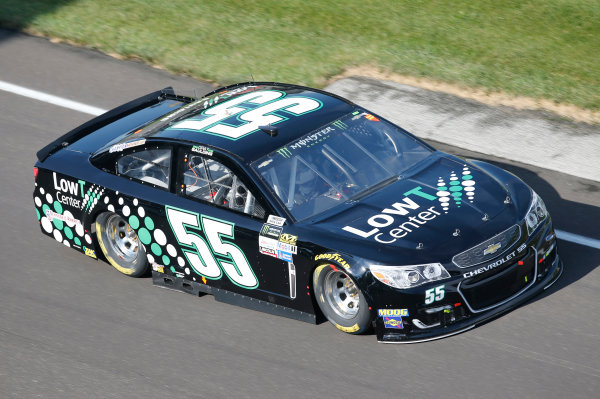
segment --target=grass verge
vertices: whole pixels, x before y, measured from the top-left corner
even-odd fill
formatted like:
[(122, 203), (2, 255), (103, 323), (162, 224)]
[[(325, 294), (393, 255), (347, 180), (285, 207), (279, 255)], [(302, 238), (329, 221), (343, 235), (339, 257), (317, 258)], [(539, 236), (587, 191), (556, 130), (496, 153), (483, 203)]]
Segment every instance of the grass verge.
[(3, 0), (0, 4), (0, 26), (27, 30), (63, 39), (127, 57), (137, 57), (170, 70), (223, 84), (254, 79), (282, 81), (322, 87), (329, 78), (351, 67), (368, 65), (382, 71), (505, 93), (572, 105), (595, 111), (600, 110), (600, 39), (600, 4), (597, 0), (463, 1), (382, 0), (375, 2), (348, 0), (341, 2), (320, 1), (260, 0), (203, 1), (173, 0), (168, 2), (156, 0)]

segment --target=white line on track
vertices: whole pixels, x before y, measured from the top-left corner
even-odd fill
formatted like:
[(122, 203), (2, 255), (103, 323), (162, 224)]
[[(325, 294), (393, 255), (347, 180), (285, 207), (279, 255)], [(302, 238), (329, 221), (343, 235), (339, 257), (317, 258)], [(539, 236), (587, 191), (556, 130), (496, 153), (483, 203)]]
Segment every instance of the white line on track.
[(583, 236), (568, 232), (560, 230), (555, 230), (556, 235), (559, 239), (598, 249), (600, 249), (600, 240), (595, 239)]
[(35, 99), (41, 101), (89, 114), (96, 116), (105, 113), (106, 110), (81, 103), (56, 96), (9, 83), (8, 82), (0, 81), (0, 90)]
[[(0, 81), (0, 90), (9, 92), (38, 100), (96, 116), (108, 112), (106, 110), (81, 103), (56, 96), (9, 83), (8, 82)], [(555, 230), (556, 234), (559, 239), (598, 249), (600, 249), (600, 240), (594, 239), (560, 230)]]

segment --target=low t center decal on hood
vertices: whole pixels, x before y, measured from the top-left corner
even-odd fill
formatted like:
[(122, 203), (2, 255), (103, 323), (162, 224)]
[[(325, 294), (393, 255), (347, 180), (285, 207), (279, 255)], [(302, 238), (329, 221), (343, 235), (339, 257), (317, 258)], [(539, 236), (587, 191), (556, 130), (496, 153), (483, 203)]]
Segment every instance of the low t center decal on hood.
[(475, 182), (469, 168), (465, 164), (460, 180), (454, 171), (451, 172), (449, 180), (449, 184), (448, 185), (440, 175), (437, 185), (438, 190), (436, 194), (441, 204), (445, 214), (447, 214), (451, 203), (451, 198), (455, 204), (459, 209), (464, 200), (463, 195), (465, 195), (470, 203), (472, 203), (475, 193)]
[[(417, 229), (440, 216), (442, 211), (446, 214), (453, 207), (460, 208), (465, 199), (472, 203), (474, 198), (475, 182), (469, 168), (464, 164), (460, 179), (455, 171), (451, 171), (446, 183), (443, 177), (438, 178), (437, 191), (435, 196), (424, 191), (421, 185), (403, 193), (404, 198), (381, 210), (381, 212), (368, 218), (366, 221), (369, 227), (359, 227), (347, 225), (341, 229), (363, 238), (372, 238), (379, 243), (390, 244), (408, 235)], [(387, 231), (381, 230), (394, 226)], [(434, 205), (437, 199), (440, 205)]]
[(368, 238), (375, 234), (374, 239), (381, 243), (392, 243), (398, 238), (402, 238), (415, 229), (440, 215), (440, 213), (435, 210), (435, 206), (431, 206), (425, 211), (420, 212), (417, 216), (409, 216), (408, 221), (402, 224), (397, 228), (391, 229), (388, 234), (392, 238), (391, 240), (380, 237), (384, 234), (378, 229), (387, 227), (395, 222), (395, 215), (404, 216), (408, 215), (412, 211), (422, 207), (408, 196), (413, 195), (431, 201), (435, 201), (436, 197), (422, 191), (422, 187), (418, 186), (404, 193), (404, 197), (401, 202), (396, 202), (392, 204), (390, 208), (383, 209), (381, 213), (370, 217), (367, 222), (373, 229), (366, 231), (350, 226), (343, 226), (344, 230), (364, 238)]

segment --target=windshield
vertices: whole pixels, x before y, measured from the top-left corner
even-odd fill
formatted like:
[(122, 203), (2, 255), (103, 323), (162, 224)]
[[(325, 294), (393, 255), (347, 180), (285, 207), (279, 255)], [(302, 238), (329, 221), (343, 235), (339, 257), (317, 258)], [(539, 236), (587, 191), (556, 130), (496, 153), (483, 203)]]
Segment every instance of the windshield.
[(355, 111), (318, 129), (255, 161), (251, 165), (271, 188), (297, 220), (305, 219), (335, 206), (395, 178), (403, 171), (429, 155), (432, 151), (424, 146), (395, 126), (363, 111)]

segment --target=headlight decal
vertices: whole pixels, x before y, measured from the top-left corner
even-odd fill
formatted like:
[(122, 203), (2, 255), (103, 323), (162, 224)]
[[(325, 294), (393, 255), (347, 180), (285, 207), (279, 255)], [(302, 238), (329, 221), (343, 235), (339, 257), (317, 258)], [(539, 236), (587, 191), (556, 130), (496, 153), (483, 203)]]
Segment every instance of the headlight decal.
[(404, 289), (416, 287), (429, 282), (440, 280), (451, 277), (446, 269), (439, 263), (404, 266), (394, 266), (372, 265), (370, 267), (371, 272), (374, 277), (381, 282), (387, 285), (395, 288)]

